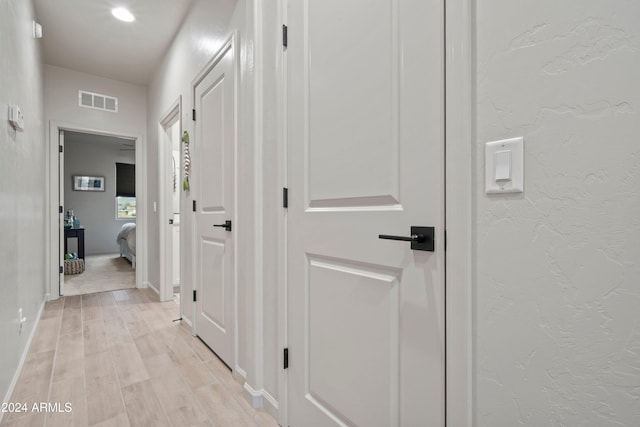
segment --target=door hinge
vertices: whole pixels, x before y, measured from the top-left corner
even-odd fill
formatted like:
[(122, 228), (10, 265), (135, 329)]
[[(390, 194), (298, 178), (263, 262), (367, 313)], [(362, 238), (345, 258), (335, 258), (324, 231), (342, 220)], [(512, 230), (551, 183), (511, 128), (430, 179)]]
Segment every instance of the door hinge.
[(196, 302), (197, 300), (197, 291), (195, 290), (193, 290), (193, 301)]
[(63, 206), (60, 205), (59, 208), (59, 213), (62, 214), (63, 212)]
[(283, 206), (284, 208), (288, 208), (288, 189), (289, 188), (285, 187), (283, 189)]
[(196, 121), (196, 110), (194, 109), (192, 109), (192, 120), (195, 121)]
[(61, 145), (59, 145), (59, 153), (63, 153), (63, 146)]
[(196, 200), (193, 200), (192, 203), (192, 208), (193, 212), (196, 212)]
[(288, 349), (289, 348), (284, 348), (283, 357), (283, 365), (284, 369), (288, 369), (289, 364)]
[(282, 25), (282, 33), (283, 41), (282, 39), (283, 47), (286, 48), (288, 47), (288, 28), (286, 25)]
[(447, 248), (447, 231), (445, 228), (444, 233), (444, 249), (446, 252)]
[(63, 266), (59, 266), (59, 274), (63, 274), (64, 272), (64, 268)]

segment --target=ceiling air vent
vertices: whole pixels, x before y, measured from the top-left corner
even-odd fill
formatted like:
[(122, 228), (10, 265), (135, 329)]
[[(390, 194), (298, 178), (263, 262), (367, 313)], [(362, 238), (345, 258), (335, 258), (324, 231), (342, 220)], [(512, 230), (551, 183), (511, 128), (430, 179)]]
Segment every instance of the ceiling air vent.
[(80, 90), (79, 93), (79, 105), (83, 107), (91, 108), (105, 111), (116, 112), (118, 111), (118, 99), (114, 97), (96, 93)]

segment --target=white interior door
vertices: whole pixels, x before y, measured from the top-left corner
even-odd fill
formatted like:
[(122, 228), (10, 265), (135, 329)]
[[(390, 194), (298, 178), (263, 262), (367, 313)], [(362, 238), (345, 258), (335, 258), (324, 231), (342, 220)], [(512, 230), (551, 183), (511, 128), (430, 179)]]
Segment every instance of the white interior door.
[(235, 187), (234, 176), (235, 123), (234, 56), (233, 48), (229, 44), (213, 67), (195, 87), (195, 99), (196, 121), (192, 157), (195, 178), (191, 183), (196, 202), (196, 278), (197, 300), (196, 304), (197, 316), (196, 332), (217, 354), (228, 366), (233, 366), (234, 272), (234, 232), (233, 228)]
[[(288, 169), (289, 199), (288, 222), (288, 271), (289, 425), (311, 427), (339, 426), (384, 427), (444, 426), (444, 394), (444, 63), (443, 0), (288, 0)], [(379, 239), (379, 234), (410, 237), (410, 226), (435, 226), (435, 251), (412, 250), (410, 242)]]

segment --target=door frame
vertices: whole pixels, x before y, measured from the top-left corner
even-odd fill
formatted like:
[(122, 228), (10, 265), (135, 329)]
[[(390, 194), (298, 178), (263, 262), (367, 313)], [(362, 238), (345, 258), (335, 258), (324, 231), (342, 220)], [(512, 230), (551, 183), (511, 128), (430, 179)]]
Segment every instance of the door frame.
[(49, 180), (46, 190), (46, 201), (48, 199), (46, 229), (48, 254), (47, 258), (47, 300), (54, 300), (60, 298), (60, 274), (58, 268), (60, 263), (59, 244), (59, 233), (60, 219), (58, 194), (64, 183), (59, 180), (59, 131), (65, 131), (80, 132), (131, 139), (135, 140), (136, 177), (136, 192), (137, 204), (136, 230), (138, 242), (143, 242), (137, 247), (136, 262), (136, 288), (143, 288), (148, 286), (147, 237), (146, 187), (147, 183), (146, 148), (145, 140), (142, 135), (124, 131), (114, 131), (87, 127), (82, 125), (59, 121), (51, 120), (49, 124), (47, 163), (48, 173), (45, 173)]
[[(473, 355), (473, 315), (474, 231), (473, 222), (474, 178), (476, 174), (474, 144), (475, 131), (473, 83), (474, 49), (473, 36), (475, 28), (473, 24), (475, 11), (473, 0), (444, 0), (445, 63), (445, 224), (447, 235), (447, 245), (445, 261), (445, 419), (448, 426), (472, 427), (474, 406)], [(279, 150), (282, 154), (282, 185), (287, 188), (287, 90), (286, 50), (279, 48), (278, 61), (281, 66), (278, 91), (279, 116), (283, 117), (278, 126), (280, 137)], [(280, 249), (282, 271), (278, 295), (283, 313), (279, 320), (280, 340), (287, 347), (287, 301), (288, 287), (286, 273), (288, 250), (286, 246), (287, 232), (286, 209), (282, 221), (281, 237), (285, 243)], [(287, 426), (288, 410), (287, 371), (279, 368), (279, 422)], [(287, 25), (287, 0), (278, 0), (278, 14), (281, 25)]]
[[(220, 61), (229, 50), (233, 51), (234, 101), (234, 123), (233, 127), (234, 143), (234, 174), (233, 178), (234, 194), (232, 222), (234, 226), (233, 269), (233, 317), (232, 321), (233, 327), (232, 338), (233, 342), (232, 369), (234, 377), (241, 369), (238, 362), (239, 351), (238, 346), (239, 339), (238, 324), (238, 265), (239, 253), (238, 248), (239, 244), (238, 221), (238, 150), (239, 138), (240, 66), (239, 62), (240, 51), (239, 44), (240, 40), (238, 32), (234, 31), (228, 36), (219, 49), (197, 74), (191, 82), (191, 105), (194, 112), (196, 108), (196, 88)], [(191, 166), (190, 170), (191, 186), (200, 185), (192, 179), (196, 176), (197, 164), (192, 160), (198, 156), (198, 142), (195, 133), (195, 121), (191, 121), (190, 126), (191, 131), (190, 146)], [(181, 229), (181, 240), (183, 230), (190, 233), (192, 259), (191, 260), (191, 269), (195, 272), (198, 267), (198, 261), (196, 255), (196, 245), (198, 244), (196, 232), (197, 228), (196, 220), (194, 219), (189, 230)], [(192, 335), (197, 337), (197, 329), (198, 317), (196, 301), (192, 301), (192, 311), (193, 315), (192, 324)], [(193, 274), (193, 291), (198, 290), (198, 284), (195, 279), (197, 275)], [(188, 198), (192, 201), (196, 200), (190, 189)]]
[(445, 345), (446, 356), (445, 379), (446, 423), (450, 426), (472, 427), (473, 423), (474, 400), (473, 361), (473, 323), (474, 246), (475, 232), (473, 225), (475, 178), (477, 174), (475, 149), (474, 90), (474, 13), (474, 0), (445, 0), (445, 220), (447, 235), (447, 249), (445, 263)]
[[(166, 132), (168, 127), (173, 125), (176, 121), (180, 122), (179, 134), (182, 135), (183, 130), (182, 117), (182, 96), (180, 95), (171, 105), (161, 117), (158, 123), (158, 158), (159, 206), (158, 219), (160, 227), (159, 236), (161, 267), (159, 273), (159, 301), (167, 301), (172, 298), (173, 290), (172, 276), (173, 250), (169, 242), (173, 242), (172, 231), (167, 225), (169, 219), (168, 212), (173, 201), (167, 198), (169, 190), (166, 177), (167, 169), (167, 160), (171, 151), (167, 148)], [(183, 287), (180, 286), (180, 317), (183, 313), (183, 302), (186, 297), (183, 293)], [(181, 151), (179, 171), (182, 171), (182, 145), (180, 142)], [(180, 284), (184, 283), (181, 270), (180, 275)], [(181, 181), (177, 184), (181, 196)], [(182, 220), (179, 225), (182, 232)], [(182, 214), (182, 202), (181, 207)]]

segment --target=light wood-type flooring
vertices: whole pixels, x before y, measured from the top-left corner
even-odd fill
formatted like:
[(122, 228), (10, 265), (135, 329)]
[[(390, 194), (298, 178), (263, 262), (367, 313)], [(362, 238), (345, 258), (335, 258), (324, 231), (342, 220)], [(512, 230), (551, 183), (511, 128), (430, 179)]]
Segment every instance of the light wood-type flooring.
[(135, 271), (128, 260), (121, 257), (117, 254), (90, 255), (85, 257), (85, 269), (83, 273), (72, 275), (64, 275), (64, 296), (79, 295), (128, 288), (135, 288)]
[[(122, 427), (133, 426), (164, 427), (210, 426), (219, 427), (277, 427), (277, 421), (263, 410), (255, 410), (242, 398), (242, 386), (233, 379), (229, 370), (200, 340), (191, 336), (190, 329), (172, 320), (179, 317), (179, 305), (174, 301), (159, 303), (151, 290), (125, 289), (81, 296), (69, 296), (46, 303), (26, 360), (10, 401), (14, 403), (26, 403), (27, 411), (23, 413), (5, 413), (1, 425), (6, 426)], [(33, 403), (50, 405), (40, 411), (33, 411)]]

